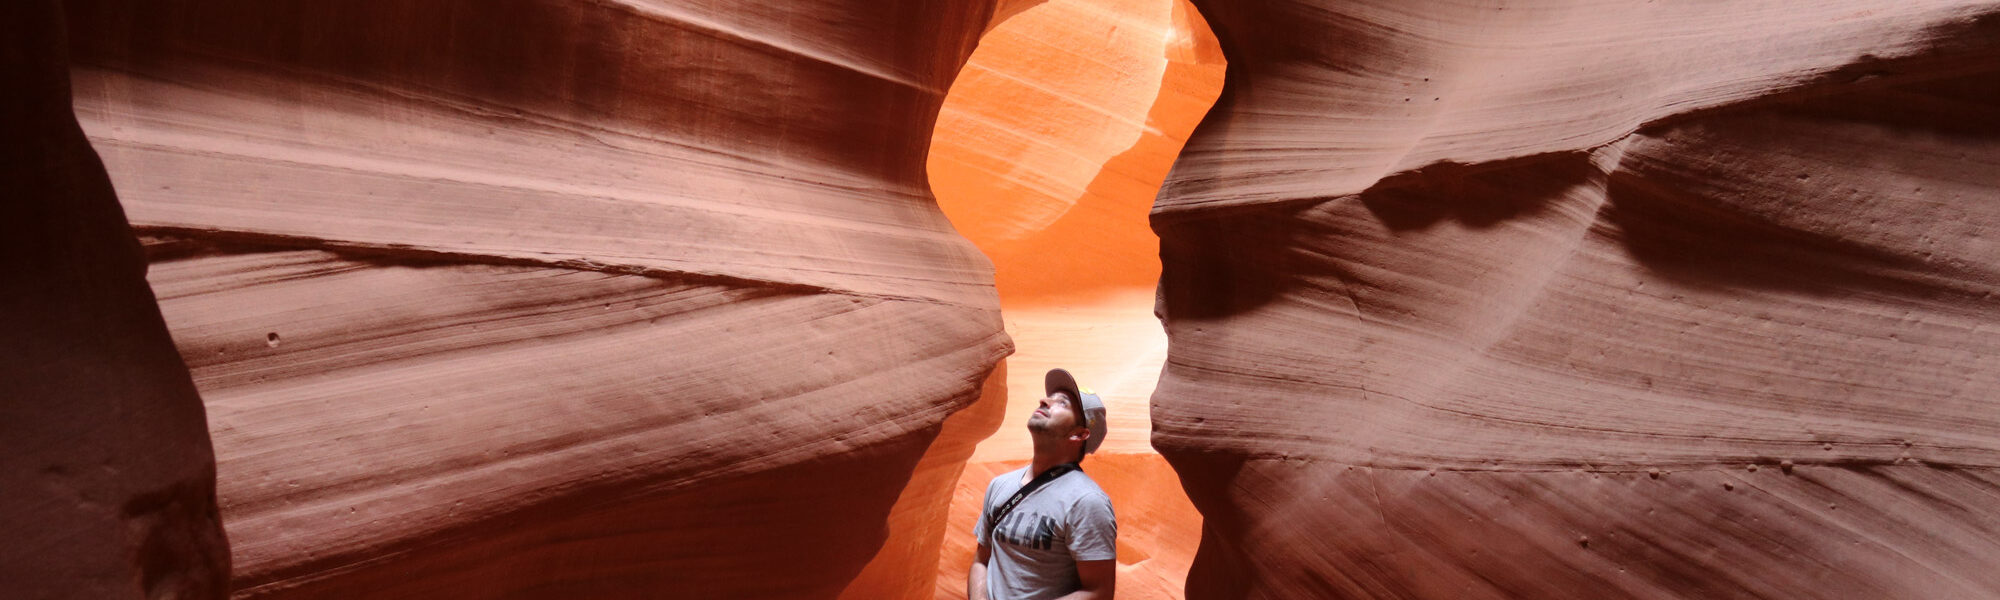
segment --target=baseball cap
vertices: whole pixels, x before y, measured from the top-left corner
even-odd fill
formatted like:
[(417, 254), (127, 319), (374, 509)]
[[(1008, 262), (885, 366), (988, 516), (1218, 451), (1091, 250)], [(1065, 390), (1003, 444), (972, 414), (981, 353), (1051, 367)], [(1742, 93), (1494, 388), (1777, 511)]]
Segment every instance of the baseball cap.
[(1106, 408), (1099, 396), (1078, 385), (1074, 377), (1063, 368), (1049, 370), (1045, 376), (1045, 393), (1051, 395), (1059, 391), (1066, 393), (1071, 397), (1079, 399), (1082, 409), (1080, 416), (1082, 423), (1090, 432), (1090, 437), (1086, 442), (1083, 450), (1086, 454), (1093, 453), (1103, 442), (1108, 429), (1106, 422)]

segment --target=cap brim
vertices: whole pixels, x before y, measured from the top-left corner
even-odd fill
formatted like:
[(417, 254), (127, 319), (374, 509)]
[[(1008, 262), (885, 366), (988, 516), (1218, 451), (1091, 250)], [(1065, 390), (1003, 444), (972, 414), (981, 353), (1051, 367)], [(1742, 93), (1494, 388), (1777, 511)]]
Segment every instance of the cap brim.
[[(1080, 388), (1075, 379), (1070, 373), (1062, 368), (1049, 370), (1045, 376), (1045, 394), (1053, 396), (1058, 391), (1066, 393), (1080, 408), (1082, 404), (1082, 395)], [(1088, 421), (1088, 415), (1079, 413), (1078, 418)]]
[(1073, 399), (1081, 399), (1080, 387), (1072, 375), (1063, 368), (1049, 370), (1045, 376), (1045, 394), (1052, 395), (1059, 391), (1066, 392)]

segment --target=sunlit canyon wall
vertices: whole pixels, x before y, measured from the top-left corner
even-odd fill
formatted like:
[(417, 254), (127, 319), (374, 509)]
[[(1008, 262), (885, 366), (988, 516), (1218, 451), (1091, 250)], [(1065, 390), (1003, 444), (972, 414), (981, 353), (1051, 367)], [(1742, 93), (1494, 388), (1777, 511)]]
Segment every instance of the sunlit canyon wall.
[(1111, 496), (1119, 525), (1119, 598), (1180, 598), (1201, 523), (1167, 463), (1151, 449), (1148, 401), (1165, 357), (1166, 339), (1154, 311), (1159, 245), (1146, 220), (1161, 182), (1185, 140), (1220, 91), (1225, 66), (1214, 38), (1192, 6), (1180, 0), (1051, 0), (1010, 18), (985, 36), (950, 91), (938, 121), (928, 166), (934, 193), (955, 226), (993, 259), (1006, 328), (1018, 348), (1007, 360), (1007, 406), (979, 406), (953, 419), (998, 419), (999, 430), (977, 446), (955, 486), (938, 567), (937, 598), (963, 598), (965, 572), (974, 551), (972, 531), (989, 480), (1025, 464), (1033, 456), (1025, 420), (1042, 394), (1042, 376), (1053, 366), (1069, 369), (1106, 401), (1110, 429), (1104, 446), (1082, 466)]
[[(1039, 3), (833, 2), (88, 0), (67, 3), (68, 58), (54, 1), (0, 8), (7, 39), (7, 176), (23, 202), (6, 235), (8, 398), (0, 510), (26, 533), (0, 562), (27, 597), (218, 594), (226, 571), (238, 597), (949, 597), (966, 551), (968, 487), (1020, 457), (1010, 400), (1049, 364), (1071, 365), (1116, 403), (1111, 444), (1091, 469), (1119, 499), (1127, 593), (1168, 596), (1183, 564), (1189, 598), (2000, 598), (2000, 378), (1999, 219), (2000, 10), (1987, 2), (1195, 1), (1229, 63), (1225, 89), (1169, 176), (1155, 206), (1168, 359), (1146, 420), (1139, 330), (1136, 255), (1117, 213), (1146, 179), (1136, 154), (1171, 155), (1178, 142), (1159, 107), (1193, 100), (1169, 75), (1220, 68), (1197, 34), (1103, 69), (1170, 82), (1121, 90), (1063, 124), (1142, 121), (1143, 131), (1080, 135), (1076, 161), (1023, 170), (1013, 204), (951, 204), (991, 218), (949, 221), (930, 196), (955, 83), (978, 42)], [(81, 123), (125, 212), (62, 110), (65, 59)], [(1147, 429), (1188, 495), (1175, 496), (1140, 433)], [(1060, 241), (1107, 258), (1033, 250)], [(157, 305), (135, 284), (145, 262)]]
[[(1082, 309), (1065, 324), (1023, 308), (1036, 335), (1095, 344), (1098, 351), (1024, 356), (1033, 372), (1057, 363), (1082, 371), (1115, 405), (1117, 436), (1092, 468), (1125, 505), (1127, 595), (1178, 596), (1199, 520), (1147, 440), (1145, 405), (1165, 343), (1151, 309), (1157, 244), (1143, 221), (1172, 157), (1221, 84), (1220, 52), (1187, 3), (1063, 3), (1020, 17), (1037, 2), (892, 8), (853, 5), (680, 7), (669, 3), (412, 3), (70, 2), (77, 116), (109, 167), (151, 264), (151, 285), (208, 408), (237, 597), (609, 595), (928, 597), (964, 568), (969, 517), (960, 476), (974, 448), (1007, 421), (1003, 334), (989, 264), (960, 233), (1011, 261), (999, 293)], [(1062, 114), (1013, 113), (1012, 147), (977, 147), (974, 117), (1024, 100)], [(930, 202), (923, 160), (933, 130), (946, 133), (930, 163), (966, 210), (955, 231)], [(985, 48), (1000, 59), (966, 70), (961, 106), (940, 124), (932, 121), (975, 41), (1004, 21)], [(1019, 182), (966, 174), (978, 160), (1020, 164), (1038, 195), (982, 191)], [(1026, 457), (1018, 436), (1003, 436), (974, 464), (989, 470)], [(175, 456), (206, 477), (206, 443)], [(1061, 255), (1025, 248), (1075, 236)], [(213, 555), (208, 590), (232, 574)], [(52, 13), (17, 22), (45, 27)]]
[(1230, 61), (1226, 92), (1180, 156), (1153, 217), (1163, 245), (1163, 303), (1171, 352), (1154, 400), (1154, 444), (1174, 465), (1204, 518), (1204, 535), (1188, 581), (1188, 598), (2000, 598), (2000, 289), (2000, 8), (1989, 2), (1800, 2), (1197, 0)]

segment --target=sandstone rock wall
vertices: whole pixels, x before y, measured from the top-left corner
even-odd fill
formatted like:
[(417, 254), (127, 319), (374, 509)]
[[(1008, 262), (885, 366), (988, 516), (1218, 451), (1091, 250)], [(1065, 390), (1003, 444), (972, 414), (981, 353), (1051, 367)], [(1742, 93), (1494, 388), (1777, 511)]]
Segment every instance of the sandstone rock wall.
[(153, 290), (209, 411), (224, 525), (232, 542), (237, 597), (833, 597), (851, 582), (888, 535), (891, 511), (946, 417), (970, 404), (1010, 343), (1001, 328), (989, 264), (937, 211), (923, 178), (926, 143), (945, 90), (994, 13), (992, 4), (915, 2), (709, 3), (526, 0), (433, 2), (171, 1), (70, 1), (78, 113), (151, 256)]
[(0, 181), (7, 191), (0, 199), (0, 391), (0, 520), (8, 537), (0, 552), (0, 594), (12, 598), (216, 598), (227, 592), (230, 553), (217, 516), (215, 466), (201, 404), (145, 280), (147, 265), (101, 163), (72, 116), (62, 6), (54, 1), (31, 0), (0, 5), (0, 80), (8, 84), (0, 103)]
[(2000, 596), (2000, 577), (1988, 566), (2000, 552), (2000, 313), (2000, 136), (2000, 8), (1988, 2), (1656, 3), (1648, 2), (1199, 2), (1232, 62), (1224, 96), (1188, 145), (1153, 214), (1163, 245), (1162, 299), (1171, 353), (1154, 401), (1154, 443), (1174, 465), (1206, 521), (1188, 584), (1189, 598), (1980, 598)]
[[(30, 84), (6, 100), (7, 176), (27, 200), (8, 207), (6, 371), (8, 464), (0, 514), (37, 527), (0, 564), (31, 596), (219, 593), (231, 559), (236, 595), (328, 598), (474, 596), (901, 597), (928, 584), (891, 566), (946, 546), (938, 509), (980, 434), (1005, 425), (1005, 402), (974, 404), (1008, 349), (988, 261), (944, 220), (925, 186), (926, 143), (949, 85), (982, 33), (1037, 3), (833, 2), (80, 0), (66, 4), (76, 114), (125, 206), (122, 216), (65, 111), (54, 2), (20, 3), (0, 26), (19, 47), (0, 77)], [(1974, 598), (2000, 596), (2000, 426), (1995, 173), (2000, 173), (2000, 7), (1964, 0), (1703, 3), (1198, 0), (1231, 63), (1223, 98), (1190, 142), (1152, 213), (1164, 265), (1159, 296), (1172, 350), (1152, 403), (1152, 438), (1203, 517), (1189, 597)], [(1129, 440), (1107, 461), (1106, 486), (1157, 491), (1160, 472)], [(1150, 546), (1120, 549), (1129, 573), (1173, 568), (1186, 533), (1159, 522)], [(1021, 213), (994, 234), (1017, 242), (1061, 231), (1079, 202)], [(1144, 178), (1116, 172), (1049, 196), (1064, 202)], [(1042, 291), (1087, 282), (1126, 284), (1126, 270), (1089, 270)], [(1170, 496), (1121, 504), (1172, 515)], [(1149, 133), (1117, 158), (1170, 146)], [(205, 401), (211, 457), (187, 373)], [(181, 357), (168, 353), (152, 295)]]

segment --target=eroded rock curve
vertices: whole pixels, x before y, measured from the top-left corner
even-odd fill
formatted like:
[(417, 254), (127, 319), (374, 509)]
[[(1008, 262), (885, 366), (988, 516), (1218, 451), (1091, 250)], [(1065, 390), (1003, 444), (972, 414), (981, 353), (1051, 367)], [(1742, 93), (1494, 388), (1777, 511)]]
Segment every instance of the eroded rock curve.
[(1992, 233), (2000, 221), (1996, 6), (1980, 2), (1737, 3), (1724, 8), (1632, 2), (1452, 3), (1200, 2), (1232, 65), (1223, 97), (1183, 154), (1153, 216), (1163, 247), (1162, 299), (1171, 353), (1154, 401), (1154, 444), (1173, 462), (1205, 520), (1203, 545), (1189, 578), (1189, 598), (1406, 597), (1454, 598), (1989, 597), (2000, 593), (2000, 578), (1982, 565), (2000, 553), (2000, 515), (1989, 501), (2000, 488), (2000, 378), (2000, 279)]

